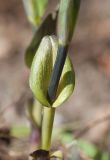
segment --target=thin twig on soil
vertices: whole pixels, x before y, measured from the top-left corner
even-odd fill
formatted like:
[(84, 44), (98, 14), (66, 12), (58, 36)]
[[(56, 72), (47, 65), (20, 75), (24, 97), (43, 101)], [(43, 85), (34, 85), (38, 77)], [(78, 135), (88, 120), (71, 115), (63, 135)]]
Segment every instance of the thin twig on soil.
[(110, 121), (110, 114), (109, 114), (105, 116), (95, 120), (92, 122), (88, 124), (86, 124), (88, 125), (82, 128), (84, 129), (82, 129), (77, 133), (75, 133), (77, 134), (73, 136), (76, 138), (76, 139), (81, 137), (91, 129), (97, 125), (100, 125), (98, 124), (103, 123), (107, 121)]

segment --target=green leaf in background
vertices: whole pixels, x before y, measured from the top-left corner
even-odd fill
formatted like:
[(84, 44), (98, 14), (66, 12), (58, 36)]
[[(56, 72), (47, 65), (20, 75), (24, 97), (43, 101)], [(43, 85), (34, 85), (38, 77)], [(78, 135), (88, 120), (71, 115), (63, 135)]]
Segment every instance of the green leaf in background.
[(109, 152), (102, 150), (104, 149), (99, 149), (99, 147), (96, 155), (95, 154), (94, 160), (100, 160), (98, 159), (103, 160), (109, 160), (110, 159), (110, 155)]
[(41, 21), (41, 19), (45, 11), (46, 7), (48, 3), (48, 0), (23, 0), (23, 2), (27, 15), (27, 16), (29, 20), (32, 24), (34, 26), (38, 26)]
[(69, 98), (73, 91), (75, 83), (75, 75), (72, 66), (71, 62), (68, 56), (67, 56), (65, 64), (63, 70), (60, 80), (57, 92), (57, 96), (55, 101), (51, 104), (47, 96), (47, 92), (48, 86), (52, 71), (55, 61), (57, 53), (58, 45), (58, 39), (54, 36), (48, 36), (44, 37), (40, 44), (40, 45), (34, 57), (31, 68), (30, 77), (30, 87), (34, 95), (39, 102), (43, 105), (49, 107), (56, 107), (60, 105)]
[(26, 126), (20, 125), (14, 125), (13, 127), (12, 125), (11, 131), (11, 135), (18, 137), (21, 137), (28, 136), (30, 132), (30, 128)]
[(64, 131), (59, 134), (61, 141), (64, 145), (72, 142), (73, 140), (73, 134), (67, 131)]
[(102, 156), (101, 160), (110, 160), (110, 155), (109, 154), (105, 152), (105, 153), (102, 154)]
[(49, 14), (40, 25), (36, 31), (34, 35), (30, 44), (26, 50), (25, 57), (25, 61), (28, 67), (30, 68), (32, 63), (33, 58), (37, 50), (42, 38), (43, 37), (47, 35), (50, 35), (55, 34), (56, 30), (56, 26), (57, 14), (53, 19), (52, 14)]
[(79, 140), (78, 142), (80, 147), (85, 153), (86, 155), (92, 158), (94, 158), (96, 155), (98, 151), (98, 148), (93, 144), (83, 140)]

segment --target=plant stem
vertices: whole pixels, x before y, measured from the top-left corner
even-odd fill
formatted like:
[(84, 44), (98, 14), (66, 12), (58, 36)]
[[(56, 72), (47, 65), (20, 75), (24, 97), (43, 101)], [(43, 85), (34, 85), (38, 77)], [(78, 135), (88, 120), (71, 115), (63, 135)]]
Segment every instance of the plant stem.
[(55, 108), (52, 108), (44, 107), (43, 114), (42, 125), (42, 129), (41, 133), (42, 131), (41, 136), (41, 149), (49, 151), (50, 149), (51, 142), (51, 138), (53, 126), (54, 117), (55, 113)]
[(37, 125), (36, 127), (38, 127), (40, 132), (41, 128), (41, 124), (42, 118), (42, 108), (43, 108), (41, 104), (35, 99), (34, 100), (34, 106), (32, 106), (36, 108), (33, 109), (33, 116), (35, 117), (35, 121)]
[(30, 120), (31, 127), (30, 142), (33, 144), (37, 144), (39, 145), (40, 134), (41, 132), (41, 127), (42, 113), (42, 106), (36, 99), (32, 99), (32, 98), (28, 100), (27, 112), (29, 120)]

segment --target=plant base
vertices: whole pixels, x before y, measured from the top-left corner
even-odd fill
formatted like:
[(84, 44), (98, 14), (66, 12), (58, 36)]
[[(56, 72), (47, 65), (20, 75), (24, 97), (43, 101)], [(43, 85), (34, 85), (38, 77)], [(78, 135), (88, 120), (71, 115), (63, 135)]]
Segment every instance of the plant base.
[(34, 157), (33, 158), (33, 160), (50, 160), (49, 155), (49, 151), (44, 150), (40, 149), (41, 150), (37, 150), (30, 154), (30, 156)]

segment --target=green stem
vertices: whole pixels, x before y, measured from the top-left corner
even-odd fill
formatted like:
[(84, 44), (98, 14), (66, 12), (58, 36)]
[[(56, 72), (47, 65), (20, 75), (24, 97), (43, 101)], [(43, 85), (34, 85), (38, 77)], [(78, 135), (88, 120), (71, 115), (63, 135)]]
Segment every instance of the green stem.
[(55, 112), (55, 108), (52, 108), (44, 107), (43, 113), (42, 126), (41, 141), (41, 149), (49, 151), (50, 149), (51, 141), (51, 137), (53, 128), (53, 124)]
[(41, 128), (42, 114), (42, 105), (35, 99), (29, 99), (28, 102), (27, 111), (27, 115), (30, 121), (31, 126), (31, 130), (30, 141), (32, 144), (40, 145), (40, 141), (38, 140), (40, 140)]
[(33, 117), (35, 117), (35, 122), (37, 125), (39, 129), (40, 130), (41, 130), (41, 126), (42, 116), (42, 108), (43, 108), (41, 104), (35, 99), (34, 98), (34, 103), (33, 108), (34, 106), (33, 113)]

